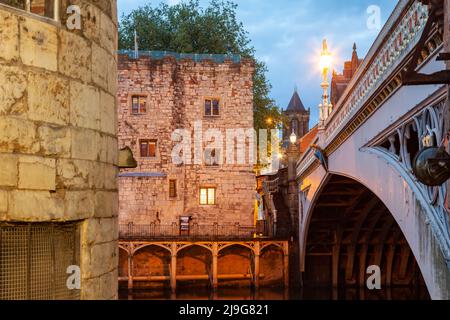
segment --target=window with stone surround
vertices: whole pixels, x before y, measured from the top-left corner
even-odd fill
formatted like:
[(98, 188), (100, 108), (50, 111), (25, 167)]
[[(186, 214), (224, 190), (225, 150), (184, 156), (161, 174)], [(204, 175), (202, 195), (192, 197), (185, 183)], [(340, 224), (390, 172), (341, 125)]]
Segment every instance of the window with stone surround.
[(140, 156), (144, 158), (154, 158), (156, 157), (157, 147), (157, 140), (140, 140)]
[(204, 187), (200, 188), (200, 204), (203, 205), (215, 205), (216, 203), (216, 188), (212, 187)]
[(147, 110), (147, 96), (141, 95), (132, 95), (131, 100), (131, 110), (133, 115), (135, 115), (146, 114)]
[(169, 197), (172, 198), (176, 198), (177, 196), (177, 185), (176, 180), (169, 180)]
[(214, 148), (206, 148), (204, 154), (204, 162), (206, 166), (219, 166), (220, 164), (220, 149)]
[(5, 4), (31, 13), (50, 18), (57, 20), (58, 17), (55, 16), (55, 13), (59, 11), (60, 1), (58, 0), (0, 0), (0, 4)]
[(220, 115), (220, 99), (216, 98), (208, 98), (206, 99), (205, 100), (204, 111), (204, 115), (207, 117), (216, 117)]

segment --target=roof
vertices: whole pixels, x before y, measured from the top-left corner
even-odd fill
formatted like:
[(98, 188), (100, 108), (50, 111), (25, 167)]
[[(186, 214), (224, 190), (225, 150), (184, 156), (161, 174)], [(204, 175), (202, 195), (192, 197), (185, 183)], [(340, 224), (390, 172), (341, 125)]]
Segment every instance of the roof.
[(294, 91), (294, 93), (288, 106), (286, 110), (286, 112), (306, 112), (306, 110), (300, 98), (297, 91)]
[(300, 139), (300, 153), (302, 153), (306, 152), (311, 145), (314, 140), (317, 136), (318, 132), (318, 126), (316, 126), (310, 130), (307, 134)]

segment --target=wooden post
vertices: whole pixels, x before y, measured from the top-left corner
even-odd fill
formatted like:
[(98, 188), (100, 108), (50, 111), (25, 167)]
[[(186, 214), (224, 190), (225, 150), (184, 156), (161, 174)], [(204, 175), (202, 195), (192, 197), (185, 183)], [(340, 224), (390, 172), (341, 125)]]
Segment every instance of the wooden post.
[(338, 244), (333, 246), (332, 255), (332, 285), (334, 288), (338, 287), (338, 277), (339, 261), (340, 245)]
[(128, 289), (131, 290), (133, 289), (133, 267), (134, 269), (133, 262), (133, 254), (134, 253), (130, 252), (128, 254)]
[(212, 261), (213, 285), (213, 289), (216, 290), (217, 290), (218, 286), (218, 243), (216, 242), (214, 242), (212, 248)]
[(254, 251), (254, 285), (255, 289), (258, 289), (259, 287), (260, 273), (260, 242), (256, 241), (258, 242), (255, 242)]
[(289, 287), (289, 243), (284, 241), (283, 246), (284, 259), (283, 264), (284, 282), (285, 289)]
[(54, 20), (59, 21), (60, 21), (60, 0), (54, 0), (53, 7), (53, 16)]
[(171, 289), (173, 293), (176, 292), (176, 286), (177, 266), (177, 247), (176, 242), (173, 242), (171, 248), (171, 266), (170, 281)]

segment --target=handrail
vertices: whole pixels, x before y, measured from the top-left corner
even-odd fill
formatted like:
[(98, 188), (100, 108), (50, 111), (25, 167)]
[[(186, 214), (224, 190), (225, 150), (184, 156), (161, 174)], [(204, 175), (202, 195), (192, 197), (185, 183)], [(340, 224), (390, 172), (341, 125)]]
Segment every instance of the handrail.
[(185, 232), (180, 229), (178, 223), (168, 224), (151, 223), (149, 224), (138, 224), (130, 223), (128, 224), (119, 224), (119, 239), (122, 240), (205, 240), (251, 240), (262, 233), (265, 237), (267, 234), (267, 226), (263, 226), (263, 230), (259, 230), (262, 228), (254, 225), (226, 224), (197, 224), (195, 223), (190, 226), (189, 230)]

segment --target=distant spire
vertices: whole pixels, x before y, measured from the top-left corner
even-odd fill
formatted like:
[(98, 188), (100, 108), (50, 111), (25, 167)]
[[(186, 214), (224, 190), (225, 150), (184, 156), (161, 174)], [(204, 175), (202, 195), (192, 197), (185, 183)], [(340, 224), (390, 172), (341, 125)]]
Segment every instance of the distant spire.
[(294, 92), (298, 92), (298, 90), (297, 83), (294, 87)]
[(353, 48), (352, 58), (351, 62), (352, 68), (352, 75), (355, 74), (356, 70), (358, 69), (359, 63), (359, 58), (357, 52), (357, 48), (356, 43), (354, 43)]

